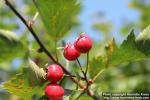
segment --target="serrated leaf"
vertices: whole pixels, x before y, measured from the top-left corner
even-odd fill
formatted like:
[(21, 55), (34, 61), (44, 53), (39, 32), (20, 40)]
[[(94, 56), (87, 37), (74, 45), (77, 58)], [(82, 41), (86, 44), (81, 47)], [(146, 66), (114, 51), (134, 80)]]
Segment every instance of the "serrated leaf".
[[(38, 67), (33, 61), (29, 59), (29, 67), (24, 68), (22, 73), (18, 74), (13, 78), (10, 80), (6, 82), (1, 85), (1, 88), (5, 89), (9, 92), (16, 95), (21, 97), (22, 98), (26, 100), (30, 100), (33, 95), (36, 94), (43, 94), (43, 90), (44, 88), (42, 84), (44, 83), (42, 80), (46, 73), (45, 72), (43, 69)], [(42, 82), (43, 82), (43, 83), (40, 83)]]
[(100, 56), (96, 58), (94, 58), (92, 59), (89, 64), (90, 68), (89, 66), (89, 72), (92, 79), (95, 75), (97, 75), (104, 67), (105, 69), (105, 66), (104, 59)]
[(1, 29), (0, 30), (0, 53), (1, 51), (0, 56), (0, 62), (10, 60), (14, 59), (12, 58), (23, 56), (25, 52), (25, 47), (17, 37), (13, 32)]
[(77, 2), (76, 0), (66, 0), (68, 1), (64, 0), (33, 0), (35, 5), (36, 6), (43, 21), (43, 23), (44, 23), (49, 35), (53, 40), (57, 40), (61, 38), (66, 34), (68, 33), (68, 31), (72, 28), (73, 24), (73, 19), (77, 14), (79, 12), (80, 6)]
[[(124, 40), (120, 47), (116, 48), (112, 54), (112, 55), (109, 59), (109, 64), (114, 66), (115, 65), (116, 65), (127, 62), (134, 61), (138, 60), (149, 59), (150, 57), (144, 54), (146, 52), (141, 52), (137, 47), (137, 45), (135, 39), (134, 31), (131, 31), (131, 32), (127, 38), (128, 39)], [(146, 50), (147, 52), (147, 49)]]
[(139, 50), (141, 50), (144, 54), (149, 55), (150, 55), (150, 25), (144, 29), (138, 36), (136, 39), (137, 46)]
[(30, 86), (31, 85), (27, 82), (31, 80), (28, 80), (26, 75), (27, 73), (28, 72), (24, 72), (19, 74), (18, 74), (13, 78), (9, 81), (6, 82), (1, 85), (1, 89), (2, 88), (15, 95), (19, 96), (24, 99), (26, 100), (30, 100), (33, 95), (37, 93), (40, 93), (41, 92), (40, 89), (41, 88)]

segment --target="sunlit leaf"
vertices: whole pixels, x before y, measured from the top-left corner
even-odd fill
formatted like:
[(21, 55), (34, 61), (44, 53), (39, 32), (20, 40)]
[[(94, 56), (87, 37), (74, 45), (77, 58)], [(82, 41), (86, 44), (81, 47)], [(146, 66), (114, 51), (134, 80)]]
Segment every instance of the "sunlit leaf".
[(79, 11), (80, 7), (80, 6), (77, 2), (76, 0), (67, 0), (69, 1), (63, 0), (33, 0), (35, 5), (36, 5), (37, 8), (44, 23), (46, 28), (49, 35), (53, 40), (57, 40), (61, 38), (72, 28), (73, 24), (74, 17), (76, 16)]

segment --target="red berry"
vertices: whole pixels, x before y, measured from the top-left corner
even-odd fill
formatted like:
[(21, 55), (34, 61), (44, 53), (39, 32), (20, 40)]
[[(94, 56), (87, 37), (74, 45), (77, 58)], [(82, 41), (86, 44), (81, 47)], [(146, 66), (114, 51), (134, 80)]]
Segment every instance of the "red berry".
[(64, 49), (64, 53), (63, 54), (66, 59), (70, 61), (75, 60), (80, 56), (80, 52), (78, 52), (72, 43), (68, 43)]
[(45, 94), (48, 98), (50, 100), (62, 100), (62, 98), (64, 94), (64, 89), (62, 87), (55, 83), (51, 83), (47, 85), (45, 89)]
[(77, 39), (74, 44), (76, 49), (80, 52), (82, 53), (86, 53), (89, 52), (89, 51), (92, 47), (92, 42), (91, 38), (84, 33), (82, 33)]
[(58, 81), (62, 78), (63, 74), (63, 70), (62, 69), (59, 65), (55, 64), (52, 64), (48, 66), (47, 71), (47, 79), (51, 81), (51, 82), (55, 82), (54, 83)]

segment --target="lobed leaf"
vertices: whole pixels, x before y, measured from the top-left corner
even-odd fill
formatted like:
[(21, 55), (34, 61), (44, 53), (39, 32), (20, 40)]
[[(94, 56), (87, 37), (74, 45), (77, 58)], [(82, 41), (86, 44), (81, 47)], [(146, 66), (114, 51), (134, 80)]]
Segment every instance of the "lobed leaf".
[(138, 50), (136, 46), (135, 39), (135, 37), (133, 32), (133, 30), (129, 36), (128, 36), (127, 40), (124, 40), (120, 47), (115, 50), (114, 51), (110, 57), (109, 59), (110, 59), (109, 63), (112, 65), (115, 65), (130, 61), (135, 60), (140, 58), (144, 58), (146, 56)]
[(150, 59), (150, 55), (149, 57), (150, 51), (149, 31), (150, 31), (149, 25), (144, 31), (140, 33), (140, 34), (137, 38), (137, 39), (135, 38), (134, 31), (130, 31), (132, 32), (130, 33), (126, 40), (124, 40), (120, 47), (116, 48), (112, 54), (109, 59), (110, 59), (109, 64), (114, 66), (115, 65), (116, 65), (127, 62), (140, 60), (149, 59)]
[[(91, 77), (93, 77), (97, 75), (103, 68), (109, 66), (113, 66), (128, 62), (140, 60), (150, 59), (150, 26), (148, 26), (143, 32), (142, 31), (136, 39), (135, 37), (133, 29), (130, 34), (128, 36), (126, 40), (124, 40), (120, 47), (117, 47), (115, 41), (116, 40), (111, 41), (105, 49), (106, 49), (107, 57), (107, 59), (105, 57), (101, 57), (95, 58), (90, 62), (90, 68), (89, 72)], [(106, 63), (103, 61), (106, 59)]]

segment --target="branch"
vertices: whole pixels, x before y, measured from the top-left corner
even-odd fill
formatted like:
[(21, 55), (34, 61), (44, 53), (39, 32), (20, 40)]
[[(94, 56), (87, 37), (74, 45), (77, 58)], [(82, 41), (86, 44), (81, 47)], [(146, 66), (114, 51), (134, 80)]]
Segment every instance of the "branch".
[[(24, 24), (33, 36), (39, 45), (40, 47), (43, 51), (44, 53), (45, 51), (45, 53), (52, 61), (60, 66), (61, 66), (61, 67), (67, 75), (74, 76), (70, 74), (72, 73), (69, 72), (56, 60), (54, 58), (44, 45), (42, 43), (38, 37), (33, 29), (31, 24), (28, 23), (25, 19), (13, 6), (9, 1), (10, 0), (4, 0), (6, 4), (12, 11)], [(87, 83), (87, 86), (83, 85), (83, 84), (78, 82), (78, 80), (73, 77), (70, 77), (70, 78), (72, 81), (80, 86), (80, 88), (85, 89), (87, 89), (87, 87), (89, 86)], [(93, 93), (91, 93), (91, 92), (88, 88), (87, 92), (88, 95), (94, 98), (95, 97)], [(87, 81), (88, 81), (87, 78), (88, 77), (85, 77)]]
[(11, 4), (8, 0), (5, 0), (6, 5), (15, 13), (18, 18), (19, 16), (19, 18), (25, 25), (31, 33), (40, 46), (43, 50), (50, 58), (52, 61), (56, 61), (55, 60), (49, 52), (41, 42), (34, 31), (30, 25), (28, 25), (27, 21), (23, 18), (24, 17), (20, 15), (17, 11)]
[(87, 54), (87, 64), (85, 74), (87, 75), (88, 68), (89, 62), (89, 51)]
[[(24, 24), (28, 29), (35, 39), (39, 45), (40, 47), (43, 51), (44, 53), (45, 51), (45, 53), (52, 61), (60, 66), (61, 66), (65, 73), (71, 76), (72, 76), (74, 75), (70, 75), (72, 74), (66, 70), (59, 62), (57, 62), (51, 54), (42, 43), (39, 39), (32, 27), (32, 26), (28, 24), (24, 17), (15, 9), (9, 1), (10, 0), (5, 0), (6, 5), (10, 8), (13, 12)], [(79, 83), (78, 82), (75, 78), (71, 77), (70, 78), (71, 80), (77, 84), (79, 84), (80, 87), (84, 89), (85, 87), (83, 84)]]
[(84, 77), (85, 77), (85, 74), (83, 70), (80, 62), (78, 58), (77, 57), (77, 61), (79, 65), (81, 71)]

